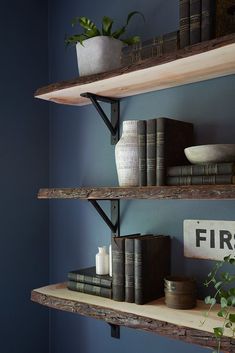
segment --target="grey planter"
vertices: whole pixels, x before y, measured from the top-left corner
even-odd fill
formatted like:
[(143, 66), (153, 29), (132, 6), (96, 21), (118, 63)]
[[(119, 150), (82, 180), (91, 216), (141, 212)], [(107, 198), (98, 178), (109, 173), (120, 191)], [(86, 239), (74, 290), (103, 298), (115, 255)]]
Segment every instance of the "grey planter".
[(121, 52), (123, 44), (122, 41), (115, 39), (111, 37), (103, 36), (97, 36), (84, 41), (83, 44), (77, 43), (76, 47), (78, 64), (79, 75), (82, 76), (99, 73), (111, 70), (117, 68), (121, 67)]

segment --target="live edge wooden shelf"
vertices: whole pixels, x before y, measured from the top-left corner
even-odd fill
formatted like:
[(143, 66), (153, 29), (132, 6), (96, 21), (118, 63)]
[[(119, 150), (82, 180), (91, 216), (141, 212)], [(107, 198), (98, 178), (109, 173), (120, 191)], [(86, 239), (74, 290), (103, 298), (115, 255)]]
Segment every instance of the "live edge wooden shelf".
[(229, 185), (201, 185), (179, 186), (158, 186), (136, 187), (90, 187), (68, 188), (60, 188), (40, 189), (38, 195), (38, 199), (70, 199), (93, 200), (104, 200), (127, 199), (157, 199), (161, 200), (165, 199), (204, 200), (215, 200), (219, 199), (228, 200), (235, 200), (235, 185)]
[[(203, 302), (198, 301), (196, 309), (186, 310), (178, 310), (167, 308), (164, 303), (164, 299), (159, 299), (144, 305), (139, 305), (122, 302), (118, 302), (108, 299), (96, 296), (89, 295), (68, 290), (63, 283), (48, 286), (33, 290), (31, 296), (32, 301), (36, 302), (45, 306), (56, 309), (75, 313), (94, 318), (103, 320), (111, 324), (129, 327), (142, 330), (177, 339), (211, 348), (215, 348), (217, 344), (213, 334), (213, 327), (221, 326), (221, 319), (216, 316), (217, 305), (212, 311), (202, 326), (201, 323), (208, 308)], [(235, 340), (230, 337), (227, 330), (222, 340), (221, 348), (223, 352), (235, 352)]]
[(90, 92), (94, 94), (116, 98), (121, 98), (143, 93), (210, 79), (235, 73), (235, 33), (227, 36), (196, 44), (160, 57), (150, 58), (123, 68), (104, 73), (78, 78), (72, 80), (55, 83), (37, 90), (35, 97), (61, 104), (78, 105), (83, 105), (90, 104), (90, 100), (80, 96), (81, 93)]

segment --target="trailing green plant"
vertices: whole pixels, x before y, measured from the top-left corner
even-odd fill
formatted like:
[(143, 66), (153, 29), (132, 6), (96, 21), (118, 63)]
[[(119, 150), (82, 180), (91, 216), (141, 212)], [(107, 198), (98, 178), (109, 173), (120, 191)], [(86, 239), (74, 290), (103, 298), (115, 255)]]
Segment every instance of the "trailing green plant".
[(205, 318), (202, 322), (203, 325), (210, 312), (214, 306), (217, 302), (220, 304), (220, 308), (218, 312), (217, 311), (217, 316), (223, 319), (221, 325), (221, 326), (213, 328), (214, 335), (218, 343), (216, 351), (213, 351), (213, 353), (220, 353), (221, 342), (221, 338), (223, 337), (225, 329), (230, 330), (233, 339), (235, 335), (235, 314), (231, 312), (231, 308), (235, 306), (235, 274), (231, 274), (230, 272), (226, 272), (220, 271), (225, 264), (235, 266), (235, 257), (231, 255), (224, 257), (223, 261), (218, 261), (215, 265), (211, 272), (208, 274), (206, 282), (203, 284), (207, 287), (212, 286), (214, 287), (214, 295), (205, 297), (205, 303), (211, 306), (205, 314)]
[(135, 15), (140, 15), (144, 20), (144, 16), (141, 12), (135, 11), (128, 14), (127, 19), (125, 25), (118, 29), (113, 30), (113, 26), (114, 20), (107, 16), (104, 16), (102, 20), (102, 27), (100, 30), (92, 21), (86, 17), (75, 17), (72, 21), (72, 27), (75, 27), (78, 23), (83, 29), (83, 33), (71, 35), (64, 39), (67, 46), (77, 44), (79, 41), (83, 46), (83, 41), (90, 38), (98, 36), (106, 36), (121, 40), (123, 42), (128, 45), (134, 44), (140, 41), (140, 36), (134, 36), (127, 38), (121, 38), (125, 33), (128, 25), (131, 19)]

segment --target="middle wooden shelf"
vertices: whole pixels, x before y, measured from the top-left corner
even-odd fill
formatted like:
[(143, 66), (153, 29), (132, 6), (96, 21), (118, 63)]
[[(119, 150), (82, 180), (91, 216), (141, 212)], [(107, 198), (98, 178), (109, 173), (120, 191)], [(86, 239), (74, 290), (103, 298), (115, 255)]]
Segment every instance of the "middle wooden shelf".
[(199, 200), (235, 200), (235, 185), (231, 184), (226, 185), (199, 185), (177, 186), (156, 186), (134, 187), (85, 187), (63, 188), (43, 188), (39, 190), (38, 197), (40, 199), (70, 199), (93, 200), (104, 200), (127, 199), (157, 199), (162, 200), (166, 199)]

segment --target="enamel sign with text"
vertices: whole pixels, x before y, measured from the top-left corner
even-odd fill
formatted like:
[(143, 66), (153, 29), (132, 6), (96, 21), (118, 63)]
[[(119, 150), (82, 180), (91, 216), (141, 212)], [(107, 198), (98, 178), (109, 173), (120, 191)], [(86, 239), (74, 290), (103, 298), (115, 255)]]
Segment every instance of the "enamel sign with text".
[(221, 260), (226, 256), (230, 254), (234, 255), (235, 251), (235, 221), (227, 221), (205, 220), (184, 220), (184, 256), (190, 258)]

